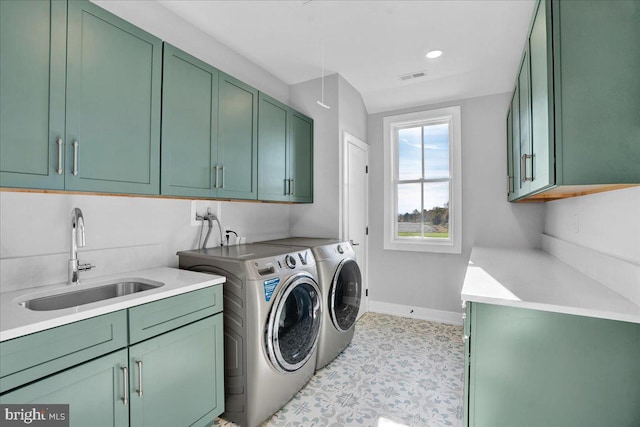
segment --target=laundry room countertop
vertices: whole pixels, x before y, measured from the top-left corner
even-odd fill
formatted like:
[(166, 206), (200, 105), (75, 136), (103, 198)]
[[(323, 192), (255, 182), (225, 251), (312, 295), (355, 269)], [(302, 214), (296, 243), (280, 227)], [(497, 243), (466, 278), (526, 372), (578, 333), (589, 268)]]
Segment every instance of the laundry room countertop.
[[(174, 268), (162, 267), (118, 274), (82, 281), (79, 285), (73, 286), (62, 283), (32, 288), (26, 288), (10, 292), (0, 293), (0, 342), (51, 328), (132, 307), (223, 283), (227, 280), (222, 276), (195, 272)], [(33, 311), (19, 304), (26, 300), (101, 286), (116, 281), (135, 281), (144, 280), (162, 282), (163, 286), (128, 295), (103, 300), (91, 303), (68, 308), (46, 311)]]
[(533, 309), (630, 322), (640, 323), (640, 307), (602, 284), (594, 280), (550, 254), (541, 250), (527, 249), (474, 247), (472, 252), (461, 293), (462, 300), (467, 301)]

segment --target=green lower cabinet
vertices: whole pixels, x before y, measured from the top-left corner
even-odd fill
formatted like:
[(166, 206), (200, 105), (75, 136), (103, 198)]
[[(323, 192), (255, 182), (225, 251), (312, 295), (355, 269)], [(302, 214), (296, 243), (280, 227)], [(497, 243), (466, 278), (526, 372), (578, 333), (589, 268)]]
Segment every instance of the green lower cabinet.
[(224, 411), (223, 364), (223, 345), (222, 314), (219, 314), (129, 347), (131, 411), (131, 426), (208, 426)]
[(534, 310), (468, 302), (470, 306), (470, 340), (466, 347), (470, 362), (465, 383), (468, 396), (465, 414), (468, 418), (468, 425), (477, 427), (524, 426), (536, 427), (633, 426), (640, 426), (640, 364), (637, 359), (640, 352), (640, 324)]
[(0, 401), (4, 404), (69, 404), (69, 426), (74, 427), (106, 427), (129, 426), (129, 405), (123, 401), (125, 382), (123, 375), (127, 372), (122, 368), (127, 368), (127, 350), (123, 349), (67, 370), (0, 396)]

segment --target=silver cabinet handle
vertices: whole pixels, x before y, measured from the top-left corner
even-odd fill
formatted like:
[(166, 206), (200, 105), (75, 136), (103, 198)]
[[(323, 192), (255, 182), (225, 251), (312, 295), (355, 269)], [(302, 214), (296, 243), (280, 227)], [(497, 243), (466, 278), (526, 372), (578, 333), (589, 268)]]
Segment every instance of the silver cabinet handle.
[(225, 172), (224, 174), (225, 167), (223, 166), (220, 167), (221, 173), (221, 184), (220, 188), (224, 188), (225, 176)]
[(513, 176), (509, 175), (507, 175), (507, 193), (509, 194), (513, 192), (512, 188), (512, 184)]
[(521, 158), (521, 181), (523, 182), (530, 181), (534, 181), (533, 174), (532, 174), (531, 178), (527, 177), (527, 159), (533, 159), (533, 154), (523, 154)]
[(128, 404), (128, 393), (129, 389), (128, 380), (128, 369), (125, 365), (125, 367), (121, 367), (121, 368), (123, 375), (123, 394), (122, 401), (125, 406)]
[(284, 195), (288, 195), (289, 193), (289, 179), (284, 178)]
[(214, 188), (218, 189), (218, 174), (219, 166), (217, 165), (214, 167), (215, 173)]
[(74, 150), (73, 157), (73, 168), (72, 172), (74, 176), (78, 176), (78, 148), (79, 144), (78, 141), (74, 141), (72, 145)]
[(56, 142), (58, 146), (58, 163), (56, 171), (60, 176), (63, 172), (62, 164), (63, 150), (63, 143), (62, 138), (58, 138)]
[(291, 195), (295, 195), (295, 179), (291, 179), (291, 189), (290, 193)]
[(138, 396), (142, 396), (143, 395), (142, 376), (142, 361), (136, 361), (136, 363), (138, 367), (138, 387), (137, 392)]

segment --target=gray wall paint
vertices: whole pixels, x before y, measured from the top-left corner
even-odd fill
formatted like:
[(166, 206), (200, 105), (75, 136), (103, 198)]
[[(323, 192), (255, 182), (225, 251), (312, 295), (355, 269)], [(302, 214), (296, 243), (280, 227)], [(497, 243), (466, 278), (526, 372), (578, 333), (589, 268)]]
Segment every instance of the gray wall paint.
[(196, 27), (155, 1), (139, 1), (91, 0), (97, 5), (126, 20), (165, 41), (233, 76), (285, 103), (289, 101), (289, 86), (267, 71)]
[[(197, 248), (201, 227), (190, 225), (191, 200), (154, 198), (8, 192), (0, 192), (0, 290), (5, 291), (66, 281), (70, 247), (70, 219), (72, 208), (79, 207), (83, 211), (86, 227), (86, 247), (79, 250), (79, 261), (97, 265), (96, 269), (81, 274), (82, 279), (159, 266), (177, 267), (176, 251)], [(230, 228), (251, 240), (262, 240), (287, 237), (289, 228), (289, 205), (236, 202), (221, 202), (221, 226)], [(219, 233), (215, 223), (207, 246), (216, 246), (219, 242)], [(207, 230), (205, 225), (203, 240)]]
[(544, 228), (545, 233), (566, 241), (625, 260), (640, 264), (640, 187), (635, 187), (614, 191), (600, 193), (550, 202), (546, 203), (545, 224)]
[[(510, 94), (500, 94), (440, 104), (370, 115), (368, 122), (368, 140), (370, 147), (370, 201), (369, 278), (370, 300), (445, 311), (460, 311), (460, 293), (472, 246), (541, 247), (540, 234), (543, 230), (544, 204), (511, 204), (506, 201), (506, 114)], [(384, 184), (383, 117), (405, 113), (444, 107), (460, 104), (462, 122), (463, 238), (461, 255), (423, 253), (383, 250), (383, 188)]]
[(361, 140), (366, 142), (367, 136), (367, 121), (368, 117), (366, 107), (360, 93), (345, 79), (339, 75), (338, 85), (339, 83), (339, 116), (340, 136), (342, 139), (342, 132), (347, 132)]
[(325, 77), (324, 88), (324, 103), (330, 106), (329, 110), (323, 108), (316, 104), (321, 98), (321, 79), (317, 79), (290, 86), (290, 101), (292, 107), (314, 118), (314, 203), (305, 205), (295, 205), (291, 207), (290, 223), (292, 236), (329, 237), (338, 237), (339, 211), (337, 190), (339, 183), (338, 169), (339, 113), (338, 90), (338, 74)]
[(340, 142), (344, 131), (366, 141), (367, 112), (361, 95), (341, 75), (333, 74), (324, 78), (324, 103), (330, 106), (329, 110), (320, 107), (317, 102), (322, 97), (322, 80), (317, 79), (291, 86), (290, 91), (290, 100), (293, 107), (314, 118), (314, 203), (307, 205), (295, 205), (291, 207), (291, 236), (340, 237), (341, 232), (340, 227), (341, 204), (339, 188), (340, 182), (341, 159)]

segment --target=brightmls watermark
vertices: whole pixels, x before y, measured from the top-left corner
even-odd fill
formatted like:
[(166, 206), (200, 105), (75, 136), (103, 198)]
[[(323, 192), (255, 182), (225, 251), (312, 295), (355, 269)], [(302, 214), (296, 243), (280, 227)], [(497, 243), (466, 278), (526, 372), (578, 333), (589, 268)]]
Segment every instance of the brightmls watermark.
[(69, 404), (36, 404), (32, 405), (12, 404), (0, 404), (0, 427), (30, 426), (43, 427), (69, 427)]

